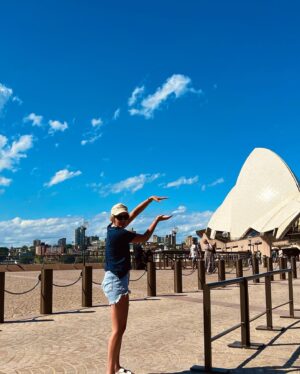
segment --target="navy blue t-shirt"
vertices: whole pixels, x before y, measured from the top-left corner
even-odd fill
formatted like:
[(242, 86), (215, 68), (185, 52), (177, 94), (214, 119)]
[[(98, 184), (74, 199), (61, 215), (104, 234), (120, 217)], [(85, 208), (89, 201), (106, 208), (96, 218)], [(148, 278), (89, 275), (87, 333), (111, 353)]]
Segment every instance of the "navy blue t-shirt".
[(120, 279), (127, 274), (131, 267), (130, 260), (130, 248), (129, 243), (135, 238), (136, 234), (125, 229), (121, 227), (116, 227), (111, 224), (107, 227), (107, 235), (105, 253), (105, 270), (110, 271), (117, 275)]

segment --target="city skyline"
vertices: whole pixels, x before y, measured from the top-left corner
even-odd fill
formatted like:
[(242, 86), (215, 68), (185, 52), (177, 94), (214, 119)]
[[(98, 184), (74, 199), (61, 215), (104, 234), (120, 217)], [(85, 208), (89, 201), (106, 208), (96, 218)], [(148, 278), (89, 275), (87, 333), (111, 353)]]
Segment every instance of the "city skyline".
[(88, 221), (87, 234), (104, 238), (111, 206), (122, 201), (131, 209), (151, 195), (169, 196), (168, 200), (158, 204), (154, 202), (129, 226), (143, 233), (157, 214), (173, 214), (173, 219), (159, 224), (155, 234), (162, 236), (177, 227), (179, 241), (205, 227), (211, 216), (234, 185), (241, 167), (254, 148), (263, 147), (273, 150), (290, 166), (296, 176), (300, 176), (299, 143), (300, 96), (299, 92), (300, 34), (297, 15), (300, 9), (298, 2), (276, 1), (272, 3), (227, 1), (175, 3), (168, 0), (155, 6), (134, 1), (127, 3), (116, 1), (112, 3), (74, 2), (60, 2), (29, 0), (26, 4), (14, 1), (2, 5), (0, 28), (1, 51), (0, 68), (0, 246), (7, 246), (30, 243), (38, 237), (50, 243), (64, 236), (71, 243), (75, 228)]

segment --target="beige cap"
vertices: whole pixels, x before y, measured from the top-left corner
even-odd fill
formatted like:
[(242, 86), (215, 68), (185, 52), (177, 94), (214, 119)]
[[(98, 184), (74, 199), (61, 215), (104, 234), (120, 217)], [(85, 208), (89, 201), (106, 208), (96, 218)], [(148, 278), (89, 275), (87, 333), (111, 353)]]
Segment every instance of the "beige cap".
[(115, 205), (114, 205), (111, 210), (111, 215), (117, 216), (118, 215), (125, 212), (126, 213), (128, 213), (128, 208), (124, 205), (125, 204), (119, 203)]

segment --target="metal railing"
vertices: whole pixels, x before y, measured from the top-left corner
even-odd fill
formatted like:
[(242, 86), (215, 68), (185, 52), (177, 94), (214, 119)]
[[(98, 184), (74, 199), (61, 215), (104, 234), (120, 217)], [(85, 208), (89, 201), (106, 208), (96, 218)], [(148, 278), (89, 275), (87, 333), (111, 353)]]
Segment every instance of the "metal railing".
[[(282, 327), (273, 327), (272, 311), (289, 304), (289, 316), (280, 316), (283, 318), (299, 318), (294, 316), (293, 279), (293, 269), (279, 269), (281, 270), (269, 271), (264, 273), (222, 281), (203, 284), (203, 314), (204, 336), (204, 366), (199, 366), (195, 365), (190, 369), (194, 372), (213, 372), (212, 361), (212, 342), (222, 337), (239, 328), (241, 329), (241, 340), (228, 345), (231, 347), (238, 348), (259, 349), (263, 345), (251, 342), (250, 335), (250, 323), (266, 314), (266, 326), (258, 326), (257, 330), (266, 330), (275, 331), (282, 330)], [(240, 288), (240, 314), (241, 322), (212, 337), (211, 324), (211, 290), (216, 288), (229, 286), (230, 285), (239, 284)], [(249, 303), (248, 282), (257, 280), (261, 278), (265, 278), (265, 296), (266, 310), (251, 318), (249, 315)], [(272, 307), (271, 278), (278, 274), (280, 275), (288, 273), (288, 301), (276, 306)]]

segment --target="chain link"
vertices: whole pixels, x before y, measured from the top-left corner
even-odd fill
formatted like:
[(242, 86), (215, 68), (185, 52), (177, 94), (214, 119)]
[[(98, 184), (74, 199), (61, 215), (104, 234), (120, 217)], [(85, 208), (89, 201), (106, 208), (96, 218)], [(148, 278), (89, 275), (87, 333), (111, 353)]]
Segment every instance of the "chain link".
[(40, 282), (41, 278), (40, 280), (40, 276), (38, 276), (38, 280), (36, 284), (31, 289), (21, 292), (14, 292), (7, 290), (3, 290), (7, 293), (13, 295), (22, 295), (28, 293), (32, 291), (37, 287)]
[(70, 284), (64, 285), (60, 285), (53, 283), (53, 286), (57, 287), (61, 287), (62, 288), (71, 286), (75, 284), (82, 278), (82, 274), (80, 274), (79, 278), (74, 282)]
[(130, 282), (138, 281), (139, 280), (146, 274), (147, 270), (144, 271), (144, 272), (139, 278), (135, 279), (130, 279)]

